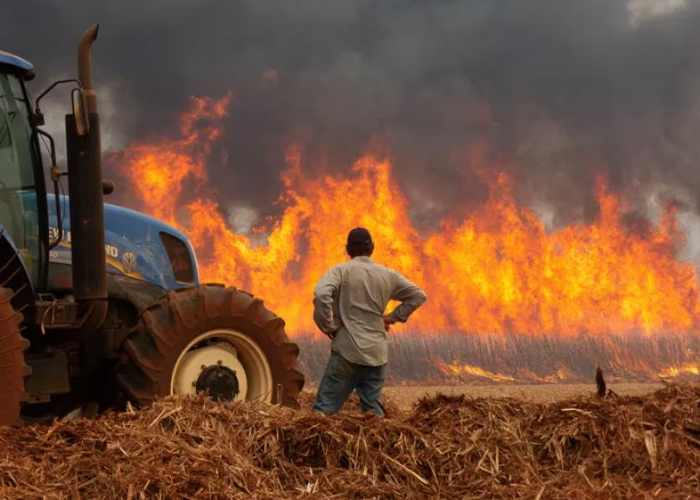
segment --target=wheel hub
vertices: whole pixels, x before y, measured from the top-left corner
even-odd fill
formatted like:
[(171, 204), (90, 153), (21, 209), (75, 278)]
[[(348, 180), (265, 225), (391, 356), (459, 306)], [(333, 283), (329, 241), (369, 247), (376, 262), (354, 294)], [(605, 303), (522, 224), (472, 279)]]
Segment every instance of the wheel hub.
[(264, 351), (250, 338), (244, 334), (232, 329), (214, 329), (195, 337), (184, 349), (173, 367), (171, 378), (171, 393), (183, 395), (195, 395), (207, 389), (212, 397), (223, 399), (264, 401), (272, 402), (273, 380), (271, 368)]
[(226, 401), (232, 400), (239, 394), (239, 382), (235, 371), (223, 365), (218, 364), (208, 367), (204, 367), (195, 384), (196, 390), (198, 394), (204, 392), (214, 399)]
[(227, 342), (220, 342), (188, 351), (177, 364), (173, 374), (173, 393), (185, 395), (196, 395), (207, 390), (211, 397), (225, 400), (246, 399), (248, 392), (248, 380), (246, 370), (238, 358), (238, 351)]

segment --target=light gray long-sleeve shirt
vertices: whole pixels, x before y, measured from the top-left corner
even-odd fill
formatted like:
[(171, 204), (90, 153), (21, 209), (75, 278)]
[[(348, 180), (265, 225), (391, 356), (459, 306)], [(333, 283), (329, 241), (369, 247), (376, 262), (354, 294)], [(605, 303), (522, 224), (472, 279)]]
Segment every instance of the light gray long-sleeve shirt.
[(375, 263), (370, 257), (355, 257), (350, 261), (334, 266), (321, 278), (314, 291), (314, 321), (321, 331), (328, 335), (333, 335), (332, 349), (350, 362), (368, 366), (380, 366), (386, 363), (388, 359), (387, 341), (383, 318), (384, 310), (391, 299), (402, 302), (389, 315), (392, 320), (403, 323), (427, 298), (426, 294), (417, 286), (395, 271)]

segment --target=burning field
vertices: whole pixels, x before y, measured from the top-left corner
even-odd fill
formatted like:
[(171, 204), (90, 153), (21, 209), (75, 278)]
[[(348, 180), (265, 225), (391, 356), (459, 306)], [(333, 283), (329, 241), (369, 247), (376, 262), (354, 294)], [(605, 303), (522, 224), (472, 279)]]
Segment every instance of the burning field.
[(207, 167), (233, 95), (220, 99), (192, 98), (192, 108), (181, 116), (181, 137), (154, 143), (137, 143), (108, 159), (109, 167), (131, 180), (124, 193), (125, 203), (176, 226), (189, 236), (197, 252), (202, 280), (232, 284), (262, 297), (270, 308), (287, 321), (287, 331), (302, 345), (302, 362), (311, 378), (317, 378), (328, 347), (312, 323), (311, 298), (314, 285), (329, 267), (344, 260), (344, 239), (348, 229), (358, 225), (369, 227), (376, 241), (375, 260), (397, 269), (426, 289), (430, 301), (404, 326), (392, 331), (392, 378), (413, 380), (554, 382), (588, 380), (598, 365), (614, 378), (640, 380), (698, 374), (700, 287), (695, 266), (676, 257), (686, 239), (677, 222), (675, 205), (669, 202), (656, 221), (628, 223), (627, 193), (612, 193), (602, 175), (593, 187), (599, 211), (593, 220), (552, 230), (532, 210), (516, 203), (507, 165), (492, 164), (486, 145), (469, 153), (469, 167), (484, 182), (488, 195), (483, 204), (445, 217), (433, 231), (419, 231), (412, 223), (413, 209), (399, 187), (391, 159), (365, 154), (346, 173), (331, 175), (305, 165), (301, 148), (290, 146), (278, 205), (280, 216), (266, 219), (246, 233), (236, 233), (227, 221), (215, 187), (210, 183)]
[(320, 416), (305, 409), (297, 410), (246, 403), (216, 403), (204, 397), (186, 400), (166, 399), (143, 411), (104, 415), (101, 419), (58, 422), (52, 425), (0, 430), (0, 498), (128, 498), (402, 498), (445, 497), (511, 499), (633, 498), (688, 499), (699, 496), (700, 436), (700, 387), (670, 385), (646, 397), (585, 397), (546, 404), (513, 400), (438, 396), (421, 400), (410, 412), (402, 413), (389, 404), (391, 418), (368, 420), (354, 411), (336, 417)]
[[(597, 367), (601, 367), (609, 381), (640, 381), (677, 380), (696, 381), (700, 372), (700, 365), (697, 354), (700, 350), (700, 337), (696, 335), (682, 335), (648, 337), (637, 335), (599, 337), (593, 336), (487, 336), (455, 334), (430, 336), (413, 333), (390, 338), (388, 374), (391, 381), (396, 383), (477, 384), (504, 383), (591, 383)], [(300, 347), (300, 368), (312, 380), (320, 380), (329, 354), (329, 342), (306, 336), (295, 339)]]

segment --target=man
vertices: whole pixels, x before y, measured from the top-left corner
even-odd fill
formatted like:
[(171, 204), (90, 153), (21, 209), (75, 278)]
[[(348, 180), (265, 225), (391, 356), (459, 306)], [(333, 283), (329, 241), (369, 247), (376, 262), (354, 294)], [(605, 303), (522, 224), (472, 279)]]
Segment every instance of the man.
[[(373, 262), (370, 257), (375, 247), (368, 229), (358, 227), (349, 232), (346, 249), (352, 260), (332, 267), (321, 279), (314, 290), (314, 320), (319, 329), (332, 339), (331, 355), (319, 387), (314, 404), (314, 410), (326, 413), (338, 413), (353, 390), (357, 390), (363, 412), (371, 412), (377, 416), (385, 416), (381, 400), (381, 391), (385, 380), (388, 348), (386, 334), (392, 324), (406, 321), (413, 312), (426, 301), (427, 296), (421, 289), (397, 272)], [(389, 315), (383, 314), (390, 299), (402, 302)]]

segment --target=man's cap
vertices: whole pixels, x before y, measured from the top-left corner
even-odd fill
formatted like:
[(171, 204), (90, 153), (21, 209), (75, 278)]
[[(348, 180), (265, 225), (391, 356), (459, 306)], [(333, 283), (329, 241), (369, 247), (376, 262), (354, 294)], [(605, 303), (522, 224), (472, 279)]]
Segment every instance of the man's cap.
[(366, 228), (358, 227), (351, 230), (348, 235), (347, 242), (347, 246), (353, 246), (368, 245), (372, 244), (372, 238), (370, 233)]

